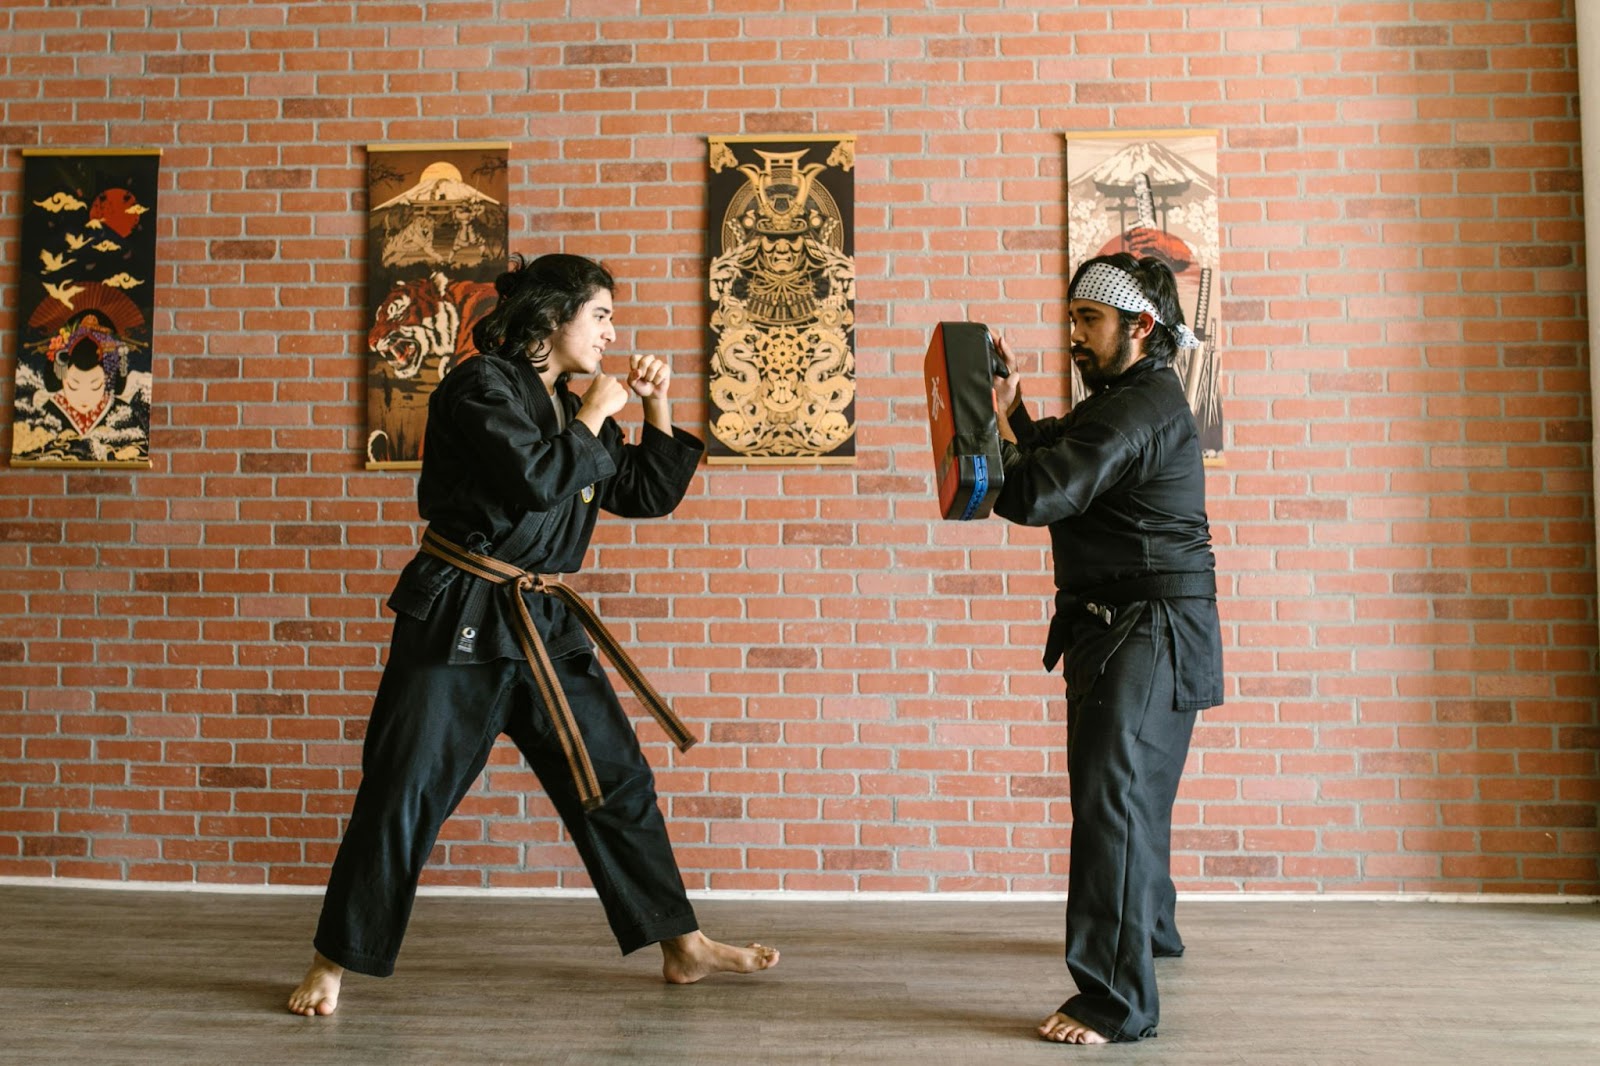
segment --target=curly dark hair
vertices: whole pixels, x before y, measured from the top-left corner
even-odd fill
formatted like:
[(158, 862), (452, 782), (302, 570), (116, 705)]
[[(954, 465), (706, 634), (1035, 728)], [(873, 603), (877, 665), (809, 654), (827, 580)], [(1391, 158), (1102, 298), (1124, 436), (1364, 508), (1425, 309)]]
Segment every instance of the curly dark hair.
[[(1145, 296), (1158, 311), (1162, 323), (1145, 339), (1143, 349), (1147, 357), (1161, 364), (1170, 363), (1177, 353), (1176, 329), (1185, 320), (1178, 298), (1174, 276), (1166, 263), (1155, 257), (1136, 258), (1126, 251), (1113, 254), (1095, 257), (1083, 262), (1074, 274), (1068, 292), (1072, 292), (1085, 270), (1094, 264), (1105, 263), (1133, 277)], [(1118, 309), (1121, 322), (1125, 332), (1138, 322), (1139, 314)]]
[(480, 352), (527, 359), (541, 372), (548, 366), (549, 350), (546, 339), (571, 320), (598, 291), (614, 291), (614, 277), (601, 265), (582, 256), (556, 253), (529, 260), (519, 254), (513, 256), (513, 267), (498, 277), (494, 285), (499, 297), (496, 307), (473, 327), (473, 338)]

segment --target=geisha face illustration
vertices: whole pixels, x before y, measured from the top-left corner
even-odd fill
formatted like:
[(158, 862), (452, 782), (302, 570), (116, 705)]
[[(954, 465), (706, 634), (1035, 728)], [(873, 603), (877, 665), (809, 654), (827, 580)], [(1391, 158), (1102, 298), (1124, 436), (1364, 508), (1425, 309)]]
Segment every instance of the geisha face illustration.
[(61, 387), (50, 398), (68, 417), (79, 433), (86, 433), (97, 424), (106, 413), (121, 383), (122, 345), (103, 323), (93, 314), (85, 316), (71, 332), (63, 332), (52, 345), (54, 370)]
[(86, 316), (73, 327), (63, 327), (49, 344), (50, 370), (55, 379), (54, 388), (47, 386), (44, 377), (25, 366), (21, 372), (31, 378), (30, 403), (26, 418), (19, 420), (15, 431), (13, 461), (20, 457), (31, 463), (60, 462), (92, 464), (148, 463), (148, 385), (131, 379), (127, 364), (129, 345), (96, 316)]
[(93, 341), (86, 338), (77, 344), (65, 362), (61, 377), (62, 387), (58, 395), (72, 412), (82, 415), (92, 415), (98, 412), (109, 392), (107, 375), (101, 364), (98, 348)]

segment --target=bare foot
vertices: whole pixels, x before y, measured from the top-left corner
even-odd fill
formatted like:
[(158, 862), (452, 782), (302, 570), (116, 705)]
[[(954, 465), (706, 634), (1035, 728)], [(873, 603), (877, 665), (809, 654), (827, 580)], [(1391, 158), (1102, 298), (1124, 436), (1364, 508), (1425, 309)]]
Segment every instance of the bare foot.
[(331, 1015), (336, 1009), (344, 968), (334, 963), (318, 953), (314, 953), (314, 959), (305, 977), (289, 998), (287, 1007), (290, 1012), (310, 1017)]
[(740, 948), (710, 940), (698, 931), (660, 942), (663, 955), (663, 976), (668, 983), (689, 984), (716, 973), (755, 973), (778, 965), (780, 951), (756, 943)]
[(1106, 1037), (1097, 1031), (1065, 1014), (1056, 1011), (1039, 1025), (1038, 1031), (1042, 1038), (1050, 1041), (1085, 1045), (1094, 1044), (1105, 1044), (1109, 1042)]

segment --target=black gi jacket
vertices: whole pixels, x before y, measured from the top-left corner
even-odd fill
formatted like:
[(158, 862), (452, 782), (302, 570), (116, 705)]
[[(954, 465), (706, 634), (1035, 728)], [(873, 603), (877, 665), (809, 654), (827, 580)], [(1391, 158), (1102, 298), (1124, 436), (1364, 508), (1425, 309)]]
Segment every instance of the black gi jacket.
[(1204, 471), (1197, 427), (1176, 372), (1146, 358), (1062, 417), (1032, 420), (1021, 404), (1008, 418), (1018, 444), (1001, 442), (1004, 483), (993, 510), (1014, 523), (1050, 527), (1058, 596), (1046, 654), (1047, 669), (1065, 651), (1069, 694), (1084, 695), (1133, 626), (1146, 616), (1166, 628), (1174, 650), (1177, 710), (1196, 710), (1222, 703), (1220, 626), (1214, 596), (1135, 601), (1106, 608), (1096, 594), (1112, 597), (1117, 584), (1154, 575), (1214, 573), (1206, 504)]
[[(598, 438), (574, 416), (582, 403), (560, 379), (553, 399), (528, 361), (489, 353), (460, 363), (437, 387), (430, 398), (418, 498), (420, 515), (446, 540), (539, 574), (578, 572), (600, 508), (623, 517), (658, 517), (671, 512), (684, 497), (704, 449), (698, 438), (677, 428), (669, 436), (646, 421), (639, 444), (628, 444), (618, 424), (608, 417)], [(431, 555), (419, 553), (404, 570), (387, 604), (398, 613), (422, 621), (430, 631), (425, 642), (451, 664), (525, 658), (515, 637), (510, 591), (468, 574)], [(560, 598), (531, 591), (525, 601), (552, 660), (589, 648), (588, 636)], [(560, 403), (566, 416), (559, 420), (554, 403)]]

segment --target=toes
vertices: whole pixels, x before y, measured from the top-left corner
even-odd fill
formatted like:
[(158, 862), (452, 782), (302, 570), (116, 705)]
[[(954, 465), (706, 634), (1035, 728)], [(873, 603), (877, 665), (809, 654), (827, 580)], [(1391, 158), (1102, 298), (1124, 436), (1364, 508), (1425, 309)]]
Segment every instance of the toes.
[(1095, 1030), (1057, 1011), (1040, 1023), (1037, 1030), (1041, 1037), (1054, 1042), (1067, 1043), (1078, 1045), (1104, 1043), (1105, 1039)]

